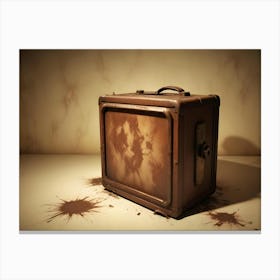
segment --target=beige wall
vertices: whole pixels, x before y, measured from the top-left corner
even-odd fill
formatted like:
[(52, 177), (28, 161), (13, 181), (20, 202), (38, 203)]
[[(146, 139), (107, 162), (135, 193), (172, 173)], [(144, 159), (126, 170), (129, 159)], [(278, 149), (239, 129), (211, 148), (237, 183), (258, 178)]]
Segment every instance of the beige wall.
[(219, 134), (219, 147), (218, 151), (220, 155), (260, 155), (260, 104), (261, 100), (260, 89), (260, 65), (261, 55), (259, 50), (75, 50), (71, 51), (41, 50), (20, 50), (20, 147), (21, 153), (99, 153), (99, 130), (98, 97), (103, 94), (132, 92), (138, 89), (155, 90), (166, 85), (177, 85), (194, 94), (218, 94), (221, 98)]

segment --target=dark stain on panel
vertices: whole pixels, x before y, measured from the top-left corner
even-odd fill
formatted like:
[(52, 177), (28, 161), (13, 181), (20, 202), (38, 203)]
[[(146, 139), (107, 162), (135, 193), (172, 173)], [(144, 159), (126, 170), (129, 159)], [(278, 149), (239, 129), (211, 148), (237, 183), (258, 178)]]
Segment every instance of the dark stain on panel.
[[(108, 160), (106, 165), (108, 177), (126, 185), (132, 186), (140, 190), (161, 198), (166, 199), (166, 192), (170, 187), (169, 175), (170, 169), (170, 161), (169, 154), (165, 152), (169, 145), (169, 139), (165, 137), (168, 132), (168, 123), (166, 118), (155, 116), (137, 115), (132, 113), (122, 112), (112, 112), (106, 112), (106, 155)], [(160, 189), (158, 186), (162, 186)]]
[[(116, 139), (113, 143), (114, 148), (119, 154), (123, 155), (123, 160), (125, 161), (126, 173), (131, 173), (137, 172), (140, 167), (143, 160), (143, 153), (141, 148), (144, 138), (141, 134), (137, 120), (137, 116), (131, 115), (128, 119), (126, 115), (120, 115), (118, 125), (114, 126), (112, 132), (112, 139)], [(124, 125), (127, 124), (131, 136), (133, 140), (132, 144), (129, 145), (128, 140), (128, 136), (125, 132)], [(124, 153), (130, 146), (132, 156), (128, 156)]]

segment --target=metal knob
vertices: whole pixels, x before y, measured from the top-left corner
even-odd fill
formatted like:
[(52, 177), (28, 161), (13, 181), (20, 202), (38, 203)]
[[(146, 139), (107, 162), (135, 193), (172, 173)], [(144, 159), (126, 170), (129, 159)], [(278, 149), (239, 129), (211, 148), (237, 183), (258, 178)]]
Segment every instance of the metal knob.
[(211, 150), (209, 146), (209, 145), (204, 142), (200, 145), (198, 153), (198, 155), (203, 158), (206, 158), (210, 156)]

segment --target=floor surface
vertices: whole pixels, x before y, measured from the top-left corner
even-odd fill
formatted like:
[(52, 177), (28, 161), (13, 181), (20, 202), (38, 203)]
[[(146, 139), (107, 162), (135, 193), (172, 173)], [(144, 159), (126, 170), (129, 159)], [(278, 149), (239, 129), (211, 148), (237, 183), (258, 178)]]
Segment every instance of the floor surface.
[(260, 162), (260, 157), (218, 157), (217, 190), (211, 197), (187, 213), (185, 217), (179, 220), (156, 215), (150, 210), (126, 199), (106, 191), (100, 182), (101, 172), (100, 156), (96, 155), (21, 155), (20, 164), (20, 216), (19, 227), (20, 231), (100, 231), (104, 232), (117, 231), (238, 231), (257, 231), (261, 229)]

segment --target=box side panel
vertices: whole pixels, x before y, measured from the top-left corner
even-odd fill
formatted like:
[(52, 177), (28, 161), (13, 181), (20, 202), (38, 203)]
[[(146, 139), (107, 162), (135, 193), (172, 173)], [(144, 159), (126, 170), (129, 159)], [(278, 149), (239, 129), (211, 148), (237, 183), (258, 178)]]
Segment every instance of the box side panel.
[(218, 118), (219, 107), (216, 102), (210, 102), (206, 104), (201, 104), (193, 106), (190, 103), (182, 107), (183, 119), (182, 130), (181, 130), (183, 142), (181, 144), (181, 149), (184, 156), (182, 170), (182, 197), (184, 208), (188, 209), (208, 195), (214, 192), (216, 187), (217, 148)]
[(105, 137), (104, 130), (105, 130), (104, 126), (104, 122), (103, 105), (105, 104), (99, 103), (99, 115), (100, 133), (100, 143), (101, 161), (101, 166), (102, 178), (104, 178), (105, 174), (105, 165), (106, 167), (105, 158)]

